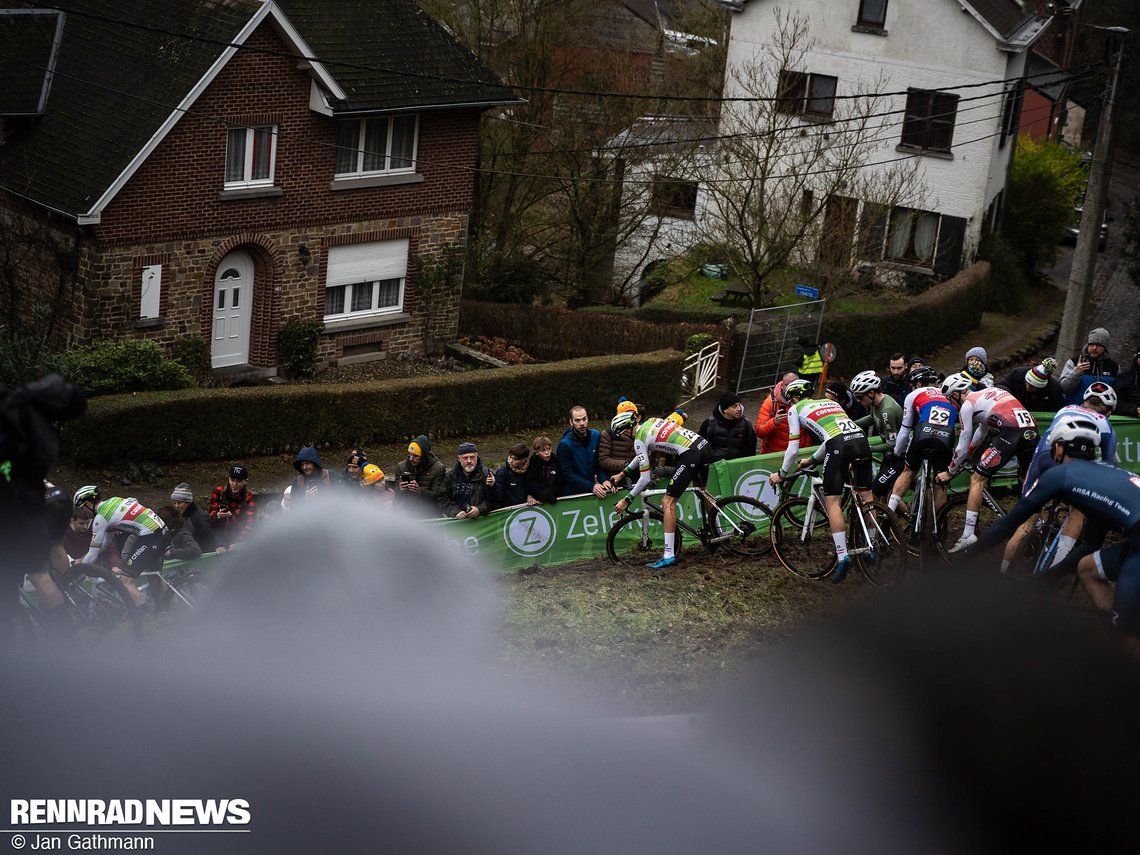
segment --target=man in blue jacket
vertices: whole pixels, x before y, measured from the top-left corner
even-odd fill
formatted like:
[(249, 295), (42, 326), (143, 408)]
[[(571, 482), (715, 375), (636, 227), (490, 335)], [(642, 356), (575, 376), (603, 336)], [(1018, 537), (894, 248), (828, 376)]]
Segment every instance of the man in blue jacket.
[(558, 467), (564, 478), (562, 496), (592, 493), (599, 499), (604, 498), (606, 491), (600, 482), (597, 460), (597, 453), (600, 440), (600, 431), (589, 428), (587, 410), (581, 406), (574, 406), (570, 412), (570, 427), (565, 431), (557, 448)]

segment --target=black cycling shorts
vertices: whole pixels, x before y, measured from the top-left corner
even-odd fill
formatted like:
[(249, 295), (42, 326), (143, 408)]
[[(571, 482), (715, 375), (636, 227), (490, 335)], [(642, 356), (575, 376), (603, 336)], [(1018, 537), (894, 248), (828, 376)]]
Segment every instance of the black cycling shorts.
[(915, 471), (919, 469), (924, 458), (929, 457), (933, 472), (938, 473), (947, 469), (952, 458), (953, 448), (953, 435), (940, 428), (932, 429), (928, 432), (924, 433), (917, 430), (911, 437), (904, 455), (905, 463), (908, 469)]
[(873, 472), (871, 454), (868, 441), (864, 434), (846, 434), (829, 439), (824, 446), (823, 490), (825, 496), (836, 496), (841, 495), (848, 471), (852, 473), (851, 481), (857, 490), (870, 490)]
[(711, 447), (706, 441), (691, 447), (680, 455), (677, 459), (676, 466), (672, 479), (666, 490), (666, 494), (676, 499), (682, 495), (689, 484), (694, 482), (702, 487), (706, 483), (708, 466), (712, 456)]
[(979, 461), (975, 470), (977, 474), (987, 477), (992, 477), (1009, 462), (1016, 457), (1018, 462), (1019, 478), (1023, 478), (1031, 461), (1038, 439), (1037, 431), (1031, 428), (1025, 429), (1012, 426), (999, 428), (992, 432), (979, 456)]
[(161, 571), (163, 564), (164, 550), (162, 533), (153, 533), (138, 537), (130, 554), (123, 554), (123, 574), (135, 579), (144, 572)]
[(1115, 624), (1120, 631), (1130, 636), (1140, 637), (1140, 527), (1134, 527), (1128, 540), (1102, 551), (1100, 555), (1105, 573), (1111, 579), (1115, 577), (1115, 589), (1113, 607)]

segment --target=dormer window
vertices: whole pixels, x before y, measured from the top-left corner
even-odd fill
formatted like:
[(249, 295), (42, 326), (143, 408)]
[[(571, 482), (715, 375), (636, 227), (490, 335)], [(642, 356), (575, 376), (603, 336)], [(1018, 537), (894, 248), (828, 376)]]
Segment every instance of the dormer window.
[(275, 126), (234, 127), (228, 131), (225, 173), (225, 189), (265, 187), (273, 185), (275, 162), (275, 147), (277, 130)]
[(348, 120), (339, 122), (335, 171), (337, 176), (360, 176), (414, 172), (416, 165), (416, 150), (418, 123), (416, 115), (401, 115), (397, 116)]

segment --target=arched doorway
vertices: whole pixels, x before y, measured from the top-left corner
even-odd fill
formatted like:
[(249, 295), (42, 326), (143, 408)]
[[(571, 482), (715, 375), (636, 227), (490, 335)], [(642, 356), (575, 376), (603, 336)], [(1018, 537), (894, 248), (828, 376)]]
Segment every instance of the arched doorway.
[(250, 255), (244, 251), (238, 250), (226, 255), (218, 266), (215, 278), (213, 301), (212, 346), (212, 368), (219, 368), (247, 364), (249, 359), (251, 318), (254, 289), (254, 264)]

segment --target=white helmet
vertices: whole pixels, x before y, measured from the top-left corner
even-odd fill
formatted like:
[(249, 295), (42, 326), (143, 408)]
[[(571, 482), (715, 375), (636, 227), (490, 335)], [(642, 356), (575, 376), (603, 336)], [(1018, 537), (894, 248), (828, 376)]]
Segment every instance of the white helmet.
[(851, 393), (857, 396), (877, 390), (881, 387), (881, 380), (875, 372), (870, 370), (866, 370), (855, 375), (848, 386)]
[(950, 375), (944, 379), (941, 388), (944, 395), (948, 396), (955, 393), (964, 393), (969, 391), (973, 385), (972, 379), (963, 373), (959, 372)]
[(1087, 388), (1082, 399), (1086, 402), (1090, 400), (1096, 400), (1106, 407), (1110, 412), (1115, 408), (1117, 401), (1117, 396), (1113, 387), (1107, 383), (1100, 381), (1095, 381)]
[(1048, 442), (1051, 447), (1055, 443), (1061, 443), (1065, 451), (1071, 455), (1092, 457), (1100, 443), (1100, 432), (1096, 424), (1088, 419), (1077, 416), (1066, 416), (1055, 425), (1048, 435)]

